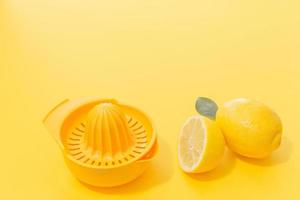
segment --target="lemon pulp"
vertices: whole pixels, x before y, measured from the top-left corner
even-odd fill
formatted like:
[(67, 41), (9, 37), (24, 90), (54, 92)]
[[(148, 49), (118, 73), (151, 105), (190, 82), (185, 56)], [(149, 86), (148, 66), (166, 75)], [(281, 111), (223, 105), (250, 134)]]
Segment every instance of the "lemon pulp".
[(214, 169), (218, 165), (222, 158), (225, 148), (225, 144), (223, 136), (221, 132), (216, 123), (206, 118), (199, 116), (194, 116), (189, 118), (183, 126), (179, 136), (178, 149), (178, 159), (181, 167), (185, 172), (192, 173), (196, 173), (205, 172)]

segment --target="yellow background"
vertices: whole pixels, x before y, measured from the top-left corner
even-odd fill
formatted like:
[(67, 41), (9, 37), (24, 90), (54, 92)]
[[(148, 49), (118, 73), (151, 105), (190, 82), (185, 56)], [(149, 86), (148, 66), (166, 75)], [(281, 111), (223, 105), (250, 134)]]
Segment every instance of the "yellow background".
[[(0, 178), (0, 199), (42, 199), (73, 200), (90, 199), (276, 199), (300, 199), (299, 189), (300, 181), (300, 135), (299, 131), (300, 97), (300, 4), (298, 0), (255, 0), (251, 1), (229, 0), (187, 0), (183, 1), (165, 0), (112, 0), (108, 1), (92, 0), (0, 0), (0, 120), (1, 128), (0, 149), (1, 155)], [(155, 161), (149, 170), (136, 181), (119, 188), (107, 189), (87, 188), (77, 181), (66, 168), (57, 145), (42, 125), (42, 119), (48, 110), (63, 99), (85, 96), (113, 97), (124, 103), (136, 106), (149, 114), (153, 119), (159, 135), (160, 151)], [(250, 97), (266, 103), (279, 113), (284, 125), (284, 135), (281, 147), (268, 159), (261, 161), (241, 160), (227, 150), (223, 163), (215, 170), (204, 175), (190, 176), (182, 173), (177, 164), (176, 145), (177, 136), (182, 124), (188, 116), (196, 114), (194, 107), (194, 102), (197, 96), (207, 96), (213, 98), (220, 104), (235, 97)]]

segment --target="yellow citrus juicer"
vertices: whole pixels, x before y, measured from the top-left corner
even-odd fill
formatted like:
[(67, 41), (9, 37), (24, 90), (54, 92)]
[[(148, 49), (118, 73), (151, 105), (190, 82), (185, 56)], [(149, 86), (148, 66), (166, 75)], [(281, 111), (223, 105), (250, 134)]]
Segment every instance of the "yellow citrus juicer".
[(111, 99), (100, 99), (84, 98), (86, 99), (65, 100), (52, 109), (47, 115), (43, 121), (47, 129), (53, 136), (62, 150), (66, 163), (73, 175), (83, 182), (90, 185), (101, 187), (110, 187), (124, 184), (133, 180), (143, 173), (144, 170), (148, 167), (150, 162), (156, 154), (157, 144), (156, 134), (151, 121), (143, 112), (131, 106), (120, 104), (115, 100)]

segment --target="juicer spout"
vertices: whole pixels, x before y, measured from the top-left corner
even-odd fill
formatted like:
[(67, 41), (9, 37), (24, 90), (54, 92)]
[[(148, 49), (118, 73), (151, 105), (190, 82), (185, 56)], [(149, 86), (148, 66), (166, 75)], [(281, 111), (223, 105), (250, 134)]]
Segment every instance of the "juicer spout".
[(152, 148), (151, 148), (147, 154), (146, 154), (139, 160), (137, 161), (141, 163), (150, 161), (154, 158), (158, 151), (159, 147), (157, 139), (156, 139), (154, 143)]

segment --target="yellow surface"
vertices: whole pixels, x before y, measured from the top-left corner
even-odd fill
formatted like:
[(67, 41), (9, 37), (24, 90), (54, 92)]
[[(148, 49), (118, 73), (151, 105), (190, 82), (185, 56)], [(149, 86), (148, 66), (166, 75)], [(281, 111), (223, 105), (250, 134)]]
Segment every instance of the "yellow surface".
[[(300, 94), (300, 25), (300, 4), (298, 0), (268, 0), (264, 1), (212, 0), (179, 1), (165, 0), (140, 1), (134, 0), (112, 1), (20, 0), (0, 0), (0, 46), (1, 136), (0, 199), (56, 199), (60, 200), (105, 199), (285, 199), (299, 199), (300, 171), (300, 136), (299, 132)], [(55, 142), (42, 126), (42, 119), (51, 107), (66, 97), (73, 98), (83, 96), (99, 96), (105, 98), (114, 97), (125, 103), (135, 106), (143, 110), (152, 117), (159, 135), (160, 152), (152, 167), (136, 181), (123, 187), (111, 189), (97, 189), (84, 186), (73, 178), (67, 169), (60, 151)], [(229, 151), (221, 166), (213, 172), (199, 176), (190, 176), (182, 173), (177, 164), (176, 153), (176, 140), (181, 126), (188, 116), (195, 114), (194, 103), (198, 95), (211, 97), (220, 103), (233, 98), (244, 96), (259, 100), (269, 105), (281, 116), (284, 128), (282, 146), (269, 159), (259, 162), (237, 158)]]

